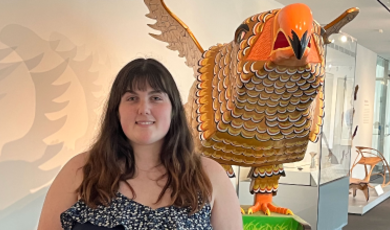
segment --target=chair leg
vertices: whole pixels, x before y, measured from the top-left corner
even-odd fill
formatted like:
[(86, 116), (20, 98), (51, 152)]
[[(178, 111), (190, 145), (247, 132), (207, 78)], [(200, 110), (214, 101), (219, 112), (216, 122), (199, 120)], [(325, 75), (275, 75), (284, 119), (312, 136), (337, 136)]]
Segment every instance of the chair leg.
[(367, 203), (369, 200), (369, 189), (367, 185), (363, 185), (362, 188), (362, 190), (366, 198)]

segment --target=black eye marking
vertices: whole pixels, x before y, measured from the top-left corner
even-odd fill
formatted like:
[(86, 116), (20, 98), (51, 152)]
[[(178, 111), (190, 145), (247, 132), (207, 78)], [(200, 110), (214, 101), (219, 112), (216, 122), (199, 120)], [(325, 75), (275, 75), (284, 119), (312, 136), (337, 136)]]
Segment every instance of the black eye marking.
[(245, 35), (249, 30), (249, 28), (247, 24), (242, 24), (236, 29), (235, 36), (235, 41), (236, 43), (240, 43), (243, 39)]

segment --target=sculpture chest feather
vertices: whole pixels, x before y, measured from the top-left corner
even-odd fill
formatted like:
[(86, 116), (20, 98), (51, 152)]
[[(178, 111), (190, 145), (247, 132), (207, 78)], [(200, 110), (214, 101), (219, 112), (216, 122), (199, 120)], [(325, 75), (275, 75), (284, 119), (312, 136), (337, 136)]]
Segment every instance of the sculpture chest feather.
[(270, 165), (302, 160), (307, 147), (313, 117), (312, 104), (318, 94), (322, 94), (322, 86), (324, 70), (321, 64), (311, 64), (301, 67), (291, 67), (277, 66), (271, 62), (242, 61), (237, 58), (237, 51), (232, 43), (220, 45), (211, 48), (203, 54), (197, 76), (198, 83), (195, 93), (192, 118), (197, 120), (192, 127), (200, 133), (201, 150), (204, 155), (212, 158), (221, 163), (251, 166)]

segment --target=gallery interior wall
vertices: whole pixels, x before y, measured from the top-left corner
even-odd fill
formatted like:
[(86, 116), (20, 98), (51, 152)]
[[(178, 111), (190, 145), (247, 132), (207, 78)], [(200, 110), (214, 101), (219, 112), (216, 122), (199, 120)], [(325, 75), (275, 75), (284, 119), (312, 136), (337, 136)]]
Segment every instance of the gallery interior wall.
[[(356, 68), (355, 77), (355, 85), (359, 86), (357, 97), (357, 99), (354, 103), (355, 113), (353, 123), (353, 129), (358, 126), (357, 134), (353, 141), (353, 146), (362, 146), (371, 147), (373, 130), (373, 118), (374, 104), (375, 90), (376, 72), (377, 54), (374, 52), (358, 44), (357, 47)], [(365, 175), (364, 166), (359, 165), (354, 168), (352, 176), (355, 178), (359, 178), (363, 179)], [(355, 147), (351, 148), (351, 165), (352, 165), (357, 155)]]
[[(177, 53), (166, 48), (166, 44), (151, 38), (148, 33), (159, 33), (146, 26), (155, 22), (145, 17), (148, 11), (142, 0), (77, 0), (59, 1), (43, 0), (39, 1), (17, 0), (2, 0), (0, 11), (0, 186), (0, 229), (27, 230), (36, 228), (44, 197), (52, 181), (63, 165), (73, 156), (87, 149), (93, 139), (107, 94), (116, 73), (129, 61), (138, 57), (150, 57), (159, 60), (171, 71), (179, 87), (184, 102), (187, 101), (188, 92), (193, 80), (193, 71), (184, 64), (184, 59), (179, 58)], [(235, 30), (247, 16), (271, 9), (279, 8), (283, 5), (271, 0), (248, 0), (244, 1), (230, 0), (202, 0), (192, 1), (166, 0), (166, 5), (190, 27), (204, 49), (216, 44), (229, 42), (233, 39)]]

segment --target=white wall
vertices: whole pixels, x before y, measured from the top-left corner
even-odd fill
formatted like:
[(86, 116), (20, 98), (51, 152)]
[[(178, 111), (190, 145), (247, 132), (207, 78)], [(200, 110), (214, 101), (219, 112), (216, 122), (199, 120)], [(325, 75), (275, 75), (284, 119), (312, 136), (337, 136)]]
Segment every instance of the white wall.
[[(371, 147), (373, 128), (373, 112), (374, 104), (376, 72), (377, 54), (370, 50), (358, 44), (357, 49), (356, 67), (355, 80), (355, 85), (359, 85), (359, 91), (358, 89), (357, 99), (354, 104), (355, 112), (353, 130), (358, 124), (358, 131), (353, 143), (354, 146), (364, 146)], [(354, 170), (352, 176), (355, 178), (364, 178), (364, 168), (359, 165)], [(355, 147), (351, 151), (351, 166), (357, 155)]]
[[(93, 138), (102, 107), (111, 83), (119, 69), (132, 59), (139, 57), (152, 57), (162, 62), (172, 72), (181, 92), (184, 103), (187, 99), (188, 92), (193, 80), (193, 71), (184, 64), (184, 59), (179, 58), (177, 53), (166, 48), (166, 44), (151, 38), (148, 33), (159, 33), (146, 26), (155, 22), (145, 17), (148, 11), (142, 0), (75, 0), (61, 1), (43, 0), (39, 1), (21, 0), (2, 0), (0, 11), (0, 174), (0, 229), (27, 230), (36, 228), (43, 200), (49, 185), (60, 169), (71, 157), (85, 150)], [(216, 44), (229, 42), (233, 39), (235, 30), (246, 17), (265, 11), (283, 6), (273, 0), (212, 0), (198, 0), (194, 1), (166, 0), (168, 7), (190, 27), (204, 49)]]

